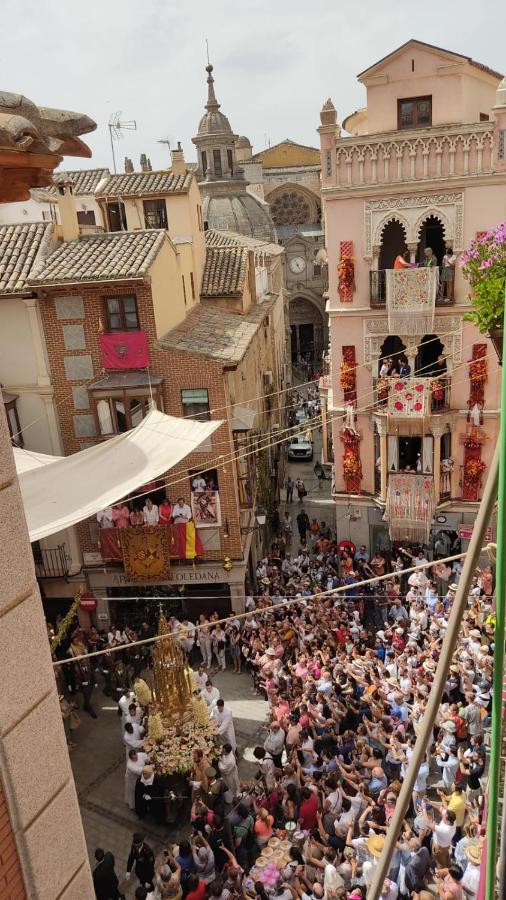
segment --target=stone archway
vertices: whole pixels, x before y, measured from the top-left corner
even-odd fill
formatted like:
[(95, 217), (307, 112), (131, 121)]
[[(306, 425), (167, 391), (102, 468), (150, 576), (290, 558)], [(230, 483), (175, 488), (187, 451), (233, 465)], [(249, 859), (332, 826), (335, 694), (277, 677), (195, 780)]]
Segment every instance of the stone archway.
[(328, 325), (326, 315), (317, 300), (299, 294), (291, 298), (289, 302), (289, 317), (291, 337), (291, 357), (292, 363), (295, 367), (304, 360), (308, 361), (316, 371), (322, 367), (322, 357), (327, 348), (328, 342)]

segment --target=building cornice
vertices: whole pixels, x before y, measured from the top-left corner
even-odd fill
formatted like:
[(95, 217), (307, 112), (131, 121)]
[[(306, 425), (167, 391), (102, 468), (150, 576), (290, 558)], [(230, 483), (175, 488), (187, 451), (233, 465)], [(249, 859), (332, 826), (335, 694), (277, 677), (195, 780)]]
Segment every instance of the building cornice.
[(321, 188), (322, 197), (326, 200), (337, 199), (369, 199), (393, 196), (402, 196), (420, 193), (422, 191), (433, 191), (437, 192), (461, 190), (471, 187), (497, 185), (506, 185), (506, 175), (502, 173), (446, 177), (423, 179), (416, 181), (390, 182), (384, 182), (376, 184), (366, 184), (354, 187), (341, 187), (335, 186)]

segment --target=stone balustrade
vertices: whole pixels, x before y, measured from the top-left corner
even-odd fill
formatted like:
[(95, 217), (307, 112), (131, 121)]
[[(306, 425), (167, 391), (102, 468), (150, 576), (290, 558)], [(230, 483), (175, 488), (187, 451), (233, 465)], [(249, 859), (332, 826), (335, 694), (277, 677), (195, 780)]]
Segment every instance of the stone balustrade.
[(336, 139), (331, 179), (325, 178), (326, 187), (333, 184), (343, 190), (365, 186), (429, 181), (433, 179), (492, 174), (493, 168), (493, 129), (490, 121), (468, 125), (439, 126), (430, 128)]

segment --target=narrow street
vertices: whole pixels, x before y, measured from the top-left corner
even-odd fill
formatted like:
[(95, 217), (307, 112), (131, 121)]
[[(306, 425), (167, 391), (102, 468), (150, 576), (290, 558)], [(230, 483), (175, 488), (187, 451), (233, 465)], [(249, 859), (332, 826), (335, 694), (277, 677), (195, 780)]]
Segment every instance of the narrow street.
[[(156, 854), (164, 847), (179, 840), (189, 829), (189, 822), (185, 822), (182, 830), (162, 828), (149, 821), (141, 823), (124, 802), (125, 751), (122, 741), (120, 718), (115, 704), (99, 688), (95, 688), (92, 702), (98, 717), (94, 720), (81, 710), (81, 725), (73, 735), (77, 746), (70, 755), (90, 861), (93, 869), (95, 848), (99, 847), (112, 852), (116, 861), (116, 871), (121, 882), (124, 878), (133, 831), (142, 831)], [(261, 698), (251, 694), (251, 678), (248, 674), (234, 675), (229, 670), (212, 678), (233, 715), (240, 758), (239, 771), (242, 778), (249, 779), (258, 767), (248, 762), (253, 746), (264, 741), (264, 736), (256, 737), (265, 720), (268, 705)], [(128, 897), (132, 897), (137, 883), (133, 878), (121, 887)]]

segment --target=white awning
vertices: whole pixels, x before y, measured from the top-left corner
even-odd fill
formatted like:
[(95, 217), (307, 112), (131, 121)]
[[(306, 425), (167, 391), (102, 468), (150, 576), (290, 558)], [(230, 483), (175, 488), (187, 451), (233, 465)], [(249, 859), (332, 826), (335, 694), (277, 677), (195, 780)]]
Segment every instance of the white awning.
[(25, 514), (31, 541), (39, 540), (73, 525), (117, 502), (141, 486), (157, 478), (174, 467), (178, 462), (198, 448), (222, 423), (218, 420), (204, 422), (172, 417), (153, 409), (136, 428), (68, 457), (54, 457), (17, 449), (14, 450)]
[(250, 431), (253, 427), (257, 411), (246, 406), (235, 405), (232, 420), (232, 431)]

